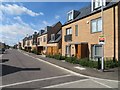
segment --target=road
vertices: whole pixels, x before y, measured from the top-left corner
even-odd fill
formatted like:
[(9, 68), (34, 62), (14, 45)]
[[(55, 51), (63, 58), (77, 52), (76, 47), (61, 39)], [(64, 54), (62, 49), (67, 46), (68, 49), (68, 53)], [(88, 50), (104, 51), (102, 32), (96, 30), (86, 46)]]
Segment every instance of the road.
[(70, 71), (63, 68), (60, 68), (55, 65), (47, 63), (41, 59), (40, 59), (30, 56), (29, 55), (18, 50), (7, 50), (7, 53), (2, 56), (2, 61), (0, 64), (0, 68), (2, 65), (2, 75), (1, 73), (2, 80), (2, 84), (0, 87), (1, 88), (35, 88), (38, 90), (42, 88), (118, 88), (118, 82), (116, 81), (107, 80), (99, 79), (88, 78), (84, 76), (80, 75), (76, 75), (75, 73), (71, 72)]

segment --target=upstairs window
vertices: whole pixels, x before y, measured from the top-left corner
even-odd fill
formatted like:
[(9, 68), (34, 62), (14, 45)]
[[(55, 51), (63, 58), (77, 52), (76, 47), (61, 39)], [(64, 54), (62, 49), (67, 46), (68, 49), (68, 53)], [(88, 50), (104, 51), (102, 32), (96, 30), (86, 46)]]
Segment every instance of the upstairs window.
[(93, 11), (101, 7), (102, 6), (106, 6), (106, 2), (108, 1), (105, 0), (92, 0), (92, 11)]
[(54, 41), (55, 41), (55, 34), (51, 34), (51, 40)]
[(75, 36), (78, 36), (78, 25), (75, 25)]
[(97, 32), (101, 32), (102, 30), (102, 19), (100, 18), (96, 19), (95, 19), (91, 21), (91, 28), (92, 30), (91, 31), (92, 33)]
[(42, 36), (41, 38), (41, 43), (42, 41)]
[(73, 12), (75, 11), (71, 10), (73, 11), (68, 12), (67, 20), (69, 21), (73, 19)]
[(43, 42), (46, 42), (46, 37), (44, 35)]
[(66, 28), (66, 35), (71, 35), (72, 33), (72, 28), (68, 28), (67, 30)]
[(102, 0), (94, 0), (94, 9), (98, 8), (102, 6)]
[(38, 45), (40, 45), (40, 38), (38, 38)]

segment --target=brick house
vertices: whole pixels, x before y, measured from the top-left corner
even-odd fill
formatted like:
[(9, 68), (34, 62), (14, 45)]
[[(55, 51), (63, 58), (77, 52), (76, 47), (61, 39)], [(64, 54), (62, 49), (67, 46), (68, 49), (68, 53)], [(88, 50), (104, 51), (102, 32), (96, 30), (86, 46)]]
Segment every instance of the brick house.
[(45, 54), (46, 53), (47, 45), (47, 31), (49, 28), (50, 27), (46, 27), (46, 30), (40, 30), (39, 34), (38, 32), (37, 43), (37, 51), (42, 54)]
[(51, 54), (56, 53), (52, 51), (54, 51), (53, 48), (57, 51), (61, 48), (61, 31), (60, 31), (62, 26), (61, 22), (58, 22), (56, 23), (55, 24), (51, 26), (48, 26), (44, 29), (46, 30), (40, 30), (39, 34), (38, 32), (37, 43), (38, 43), (37, 48), (38, 52), (42, 54)]
[[(102, 56), (103, 53), (104, 52), (104, 56), (106, 58), (111, 58), (116, 59), (120, 58), (120, 19), (120, 2), (108, 2), (105, 0), (103, 0), (103, 4), (102, 5), (102, 0), (92, 0), (91, 5), (80, 9), (81, 10), (71, 10), (71, 11), (67, 13), (67, 21), (62, 27), (62, 55), (65, 56), (75, 56), (79, 58), (87, 58), (85, 57), (96, 58), (98, 54), (98, 56)], [(103, 45), (102, 46), (99, 42), (99, 38), (102, 36), (103, 36), (105, 40), (105, 44)], [(104, 47), (104, 51), (101, 49)], [(103, 5), (103, 9), (101, 9), (102, 7)]]
[(33, 46), (32, 42), (33, 44), (33, 39), (32, 34), (31, 36), (25, 37), (23, 40), (24, 45), (23, 46), (25, 50), (30, 52), (31, 50), (32, 52), (32, 46)]
[(59, 22), (55, 23), (55, 24), (51, 26), (51, 29), (48, 33), (48, 37), (47, 50), (47, 54), (51, 55), (50, 54), (52, 55), (57, 54), (61, 54), (61, 50), (62, 46), (61, 48), (62, 41), (62, 37), (61, 33), (62, 35), (61, 28), (62, 30), (62, 26), (61, 22)]

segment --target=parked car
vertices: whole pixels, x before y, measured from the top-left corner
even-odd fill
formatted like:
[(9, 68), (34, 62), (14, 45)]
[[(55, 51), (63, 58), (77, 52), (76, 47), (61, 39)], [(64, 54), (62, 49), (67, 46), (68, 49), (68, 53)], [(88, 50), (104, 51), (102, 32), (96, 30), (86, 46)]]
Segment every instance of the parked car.
[(5, 52), (5, 48), (0, 48), (0, 54), (4, 54)]

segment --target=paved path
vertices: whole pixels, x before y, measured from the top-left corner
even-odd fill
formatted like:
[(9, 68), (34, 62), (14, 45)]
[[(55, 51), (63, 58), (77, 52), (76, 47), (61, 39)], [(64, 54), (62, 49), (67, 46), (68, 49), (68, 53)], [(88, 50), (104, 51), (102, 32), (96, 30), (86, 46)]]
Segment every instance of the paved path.
[(4, 54), (2, 58), (3, 58), (4, 62), (3, 61), (0, 65), (2, 66), (2, 76), (1, 74), (2, 80), (2, 86), (0, 86), (0, 88), (35, 88), (38, 90), (41, 88), (118, 88), (118, 82), (114, 80), (110, 80), (98, 79), (87, 77), (83, 75), (77, 73), (64, 68), (51, 63), (34, 56), (30, 55), (29, 56), (26, 52), (22, 52), (17, 50), (8, 50), (6, 54)]

